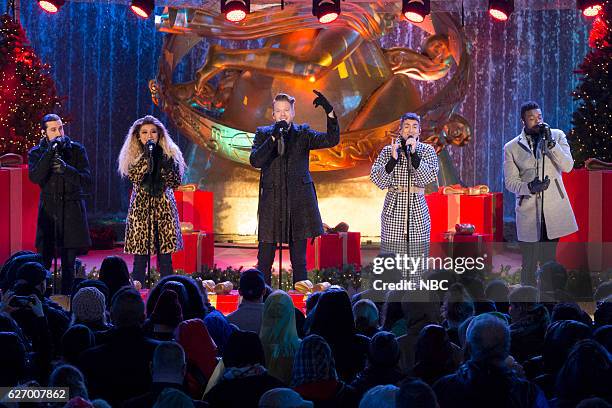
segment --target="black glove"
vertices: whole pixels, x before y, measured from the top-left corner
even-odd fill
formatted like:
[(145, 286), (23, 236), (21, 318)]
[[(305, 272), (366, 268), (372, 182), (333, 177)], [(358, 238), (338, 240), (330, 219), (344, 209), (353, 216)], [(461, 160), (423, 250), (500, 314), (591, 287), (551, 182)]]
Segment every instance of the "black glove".
[(318, 96), (313, 100), (313, 104), (315, 107), (322, 106), (326, 113), (327, 114), (328, 114), (333, 111), (333, 107), (332, 106), (327, 99), (323, 94), (316, 90), (312, 91)]
[(410, 157), (409, 156), (407, 148), (407, 144), (405, 139), (402, 137), (400, 141), (401, 146), (401, 150), (403, 151), (406, 158)]
[(174, 165), (174, 161), (173, 158), (169, 157), (164, 154), (163, 154), (161, 159), (161, 163), (160, 164), (162, 169), (171, 170), (172, 170)]
[(54, 174), (64, 174), (66, 166), (66, 164), (61, 158), (57, 157), (55, 157), (52, 164), (51, 169)]
[(289, 124), (284, 120), (280, 120), (282, 121), (275, 122), (272, 134), (276, 137), (280, 136), (281, 130), (286, 130), (289, 128)]
[(528, 183), (528, 187), (531, 193), (534, 194), (545, 191), (549, 186), (550, 182), (550, 180), (548, 176), (547, 175), (543, 181), (541, 181), (538, 176), (535, 179)]

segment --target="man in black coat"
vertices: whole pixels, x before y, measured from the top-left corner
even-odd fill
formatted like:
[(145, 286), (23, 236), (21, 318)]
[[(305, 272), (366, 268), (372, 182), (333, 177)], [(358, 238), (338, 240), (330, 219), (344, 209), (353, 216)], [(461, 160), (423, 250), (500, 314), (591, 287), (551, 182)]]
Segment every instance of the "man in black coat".
[(85, 377), (90, 398), (104, 398), (112, 407), (118, 407), (125, 401), (151, 391), (152, 378), (150, 368), (154, 352), (160, 342), (146, 337), (142, 327), (145, 317), (145, 306), (139, 292), (131, 287), (123, 287), (113, 297), (111, 309), (111, 320), (114, 327), (107, 332), (103, 339), (104, 343), (86, 350), (80, 355), (78, 365)]
[(272, 107), (275, 125), (257, 128), (250, 156), (250, 162), (253, 167), (261, 169), (259, 191), (258, 222), (258, 269), (263, 272), (267, 283), (271, 283), (271, 268), (275, 258), (276, 243), (281, 242), (289, 244), (294, 283), (306, 279), (306, 249), (307, 239), (324, 234), (314, 185), (309, 169), (309, 150), (333, 147), (339, 143), (340, 135), (338, 120), (329, 101), (319, 92), (315, 90), (316, 97), (313, 102), (315, 107), (322, 106), (327, 115), (327, 133), (322, 133), (311, 129), (307, 124), (297, 125), (293, 123), (295, 112), (294, 107), (295, 99), (287, 94), (279, 93), (274, 99)]
[(84, 196), (84, 192), (92, 182), (87, 155), (82, 145), (69, 139), (64, 133), (63, 124), (59, 116), (52, 113), (44, 116), (41, 122), (44, 136), (38, 145), (29, 151), (29, 176), (31, 181), (41, 186), (36, 239), (36, 247), (43, 257), (45, 267), (50, 270), (55, 248), (61, 248), (62, 279), (61, 290), (63, 294), (70, 294), (74, 278), (74, 265), (78, 249), (88, 248), (91, 244), (88, 227)]

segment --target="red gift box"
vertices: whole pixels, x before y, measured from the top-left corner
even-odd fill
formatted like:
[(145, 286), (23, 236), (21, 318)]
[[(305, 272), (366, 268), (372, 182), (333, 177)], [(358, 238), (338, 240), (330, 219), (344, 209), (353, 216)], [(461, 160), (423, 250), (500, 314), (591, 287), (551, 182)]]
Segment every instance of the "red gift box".
[(306, 257), (307, 265), (307, 270), (329, 268), (333, 267), (340, 269), (345, 265), (354, 264), (357, 269), (361, 269), (360, 232), (341, 232), (339, 233), (325, 234), (314, 239), (314, 241), (308, 240)]
[(493, 234), (481, 234), (477, 233), (471, 234), (458, 234), (452, 233), (441, 233), (438, 239), (444, 244), (438, 244), (442, 250), (443, 256), (453, 258), (470, 258), (475, 259), (482, 256), (485, 269), (490, 271), (492, 268), (492, 250)]
[(193, 273), (201, 270), (203, 266), (213, 267), (214, 263), (214, 233), (202, 231), (196, 231), (192, 232), (185, 232), (181, 235), (183, 236), (184, 249), (172, 254), (173, 269), (181, 269), (186, 273)]
[(35, 250), (35, 245), (40, 187), (29, 180), (27, 164), (14, 167), (0, 167), (0, 196), (2, 197), (0, 205), (0, 263), (8, 258), (12, 253), (22, 250)]
[(431, 227), (430, 238), (431, 242), (441, 242), (441, 233), (455, 230), (455, 225), (468, 223), (474, 225), (477, 233), (492, 235), (493, 241), (503, 242), (503, 193), (490, 193), (474, 195), (462, 194), (452, 194), (432, 193), (425, 196), (431, 216)]
[(216, 299), (216, 302), (211, 302), (215, 307), (218, 310), (225, 315), (231, 313), (237, 309), (239, 305), (239, 299), (240, 297), (237, 290), (232, 290), (229, 294), (225, 295), (219, 294), (215, 295)]
[[(221, 294), (209, 293), (208, 296), (210, 303), (218, 310), (225, 315), (230, 314), (239, 308), (240, 296), (238, 290), (232, 290), (229, 294), (223, 295)], [(305, 312), (305, 299), (307, 296), (300, 293), (290, 292), (289, 294), (293, 302), (294, 306), (303, 312)]]
[(188, 222), (192, 224), (195, 231), (214, 231), (213, 224), (213, 192), (197, 190), (193, 191), (187, 191), (179, 189), (174, 192), (179, 214), (179, 218), (181, 222)]
[(567, 269), (587, 269), (591, 271), (603, 271), (612, 266), (612, 216), (609, 211), (612, 206), (612, 171), (589, 171), (585, 169), (578, 169), (567, 173), (563, 173), (563, 182), (577, 222), (579, 230), (572, 234), (560, 238), (557, 248), (557, 261), (563, 264)]

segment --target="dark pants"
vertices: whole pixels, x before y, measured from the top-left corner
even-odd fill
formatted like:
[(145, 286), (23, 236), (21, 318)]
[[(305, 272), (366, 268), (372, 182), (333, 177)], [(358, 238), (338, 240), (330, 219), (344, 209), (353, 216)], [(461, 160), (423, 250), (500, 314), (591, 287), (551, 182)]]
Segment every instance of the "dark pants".
[[(144, 286), (146, 277), (146, 273), (147, 265), (149, 259), (149, 255), (135, 255), (134, 259), (132, 275), (132, 279), (140, 281)], [(157, 254), (157, 266), (161, 277), (164, 277), (173, 274), (172, 261), (171, 254)]]
[[(306, 249), (307, 239), (289, 242), (291, 266), (293, 271), (293, 283), (307, 279), (306, 262)], [(265, 280), (268, 285), (271, 285), (271, 270), (275, 257), (277, 246), (275, 243), (260, 242), (258, 248), (258, 269), (264, 274)]]
[(536, 286), (536, 271), (538, 267), (549, 261), (556, 261), (556, 250), (559, 239), (548, 239), (545, 219), (542, 224), (541, 237), (539, 242), (519, 242), (522, 254), (521, 284), (524, 285)]
[[(60, 255), (61, 259), (61, 294), (67, 295), (71, 295), (75, 274), (75, 262), (77, 254), (77, 249), (71, 248), (63, 248)], [(42, 250), (43, 261), (46, 269), (51, 270), (54, 258), (54, 247), (46, 245)], [(57, 288), (54, 288), (54, 292), (57, 293)]]

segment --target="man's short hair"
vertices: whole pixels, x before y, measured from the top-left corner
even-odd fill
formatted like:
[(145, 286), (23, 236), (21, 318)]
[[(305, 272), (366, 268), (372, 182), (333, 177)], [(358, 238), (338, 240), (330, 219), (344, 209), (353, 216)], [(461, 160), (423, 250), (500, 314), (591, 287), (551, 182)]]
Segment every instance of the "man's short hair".
[(538, 302), (538, 291), (535, 287), (526, 285), (518, 287), (512, 290), (509, 295), (509, 302), (516, 304), (534, 304)]
[(535, 109), (541, 109), (539, 105), (534, 101), (528, 101), (524, 103), (521, 106), (520, 115), (521, 113), (521, 119), (524, 120), (524, 115), (527, 111)]
[(46, 123), (52, 121), (57, 121), (61, 120), (60, 116), (59, 116), (56, 114), (46, 114), (41, 120), (41, 122), (40, 122), (42, 130), (46, 130)]
[(418, 122), (420, 127), (421, 121), (420, 116), (417, 114), (413, 112), (407, 112), (402, 115), (400, 119), (400, 130), (403, 125), (405, 120), (414, 120)]
[(396, 397), (396, 408), (411, 408), (415, 407), (424, 408), (437, 408), (438, 406), (436, 395), (432, 389), (428, 384), (417, 378), (411, 377), (406, 377), (400, 384), (398, 393)]
[(181, 345), (173, 341), (163, 341), (155, 349), (152, 360), (152, 368), (155, 373), (164, 373), (181, 374), (186, 363), (185, 354), (184, 350)]
[(541, 266), (537, 272), (540, 279), (541, 285), (540, 289), (544, 291), (564, 290), (566, 286), (568, 278), (567, 272), (564, 266), (554, 261), (548, 261)]
[(508, 325), (499, 318), (489, 314), (484, 314), (474, 317), (467, 330), (466, 341), (469, 347), (470, 358), (474, 361), (480, 361), (503, 360), (509, 355), (510, 345), (510, 331)]
[(128, 327), (139, 326), (144, 322), (145, 306), (140, 294), (137, 290), (131, 287), (123, 287), (113, 296), (111, 310), (111, 319), (113, 324), (118, 327)]
[(272, 105), (274, 105), (274, 103), (280, 101), (284, 101), (289, 102), (292, 108), (294, 107), (295, 99), (295, 98), (285, 93), (279, 93), (274, 97)]

